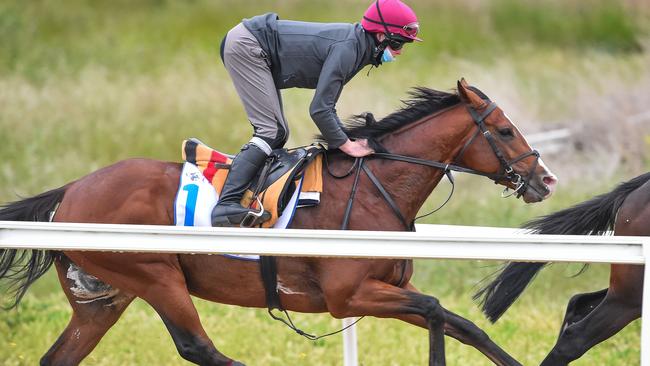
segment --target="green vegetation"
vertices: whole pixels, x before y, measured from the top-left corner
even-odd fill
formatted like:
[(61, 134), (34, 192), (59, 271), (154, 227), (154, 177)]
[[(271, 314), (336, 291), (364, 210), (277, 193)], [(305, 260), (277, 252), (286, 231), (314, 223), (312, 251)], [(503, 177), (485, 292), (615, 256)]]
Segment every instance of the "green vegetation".
[(530, 42), (549, 47), (559, 47), (583, 50), (594, 47), (617, 52), (630, 52), (641, 51), (636, 27), (619, 2), (593, 1), (569, 4), (552, 2), (548, 3), (525, 2), (513, 0), (503, 0), (495, 3), (491, 10), (492, 24), (497, 33), (503, 38), (511, 42)]
[[(66, 0), (64, 5), (50, 0), (26, 1), (5, 1), (0, 6), (0, 42), (3, 46), (0, 67), (1, 73), (17, 73), (33, 80), (45, 80), (54, 73), (77, 74), (89, 65), (99, 65), (122, 74), (157, 74), (168, 70), (170, 59), (208, 53), (215, 57), (218, 43), (227, 30), (243, 18), (274, 10), (284, 19), (356, 22), (367, 5), (361, 2), (347, 0), (334, 3), (322, 0), (308, 1), (291, 0), (280, 2), (266, 0), (247, 3), (232, 0), (218, 1), (197, 0), (189, 2), (156, 0), (130, 1), (98, 1)], [(448, 1), (435, 3), (420, 0), (410, 2), (420, 15), (425, 42), (418, 51), (436, 59), (445, 55), (481, 57), (493, 57), (526, 43), (536, 47), (588, 50), (593, 48), (616, 52), (640, 52), (640, 22), (630, 14), (648, 9), (633, 9), (627, 12), (621, 3), (601, 0), (538, 3), (531, 1), (497, 0), (482, 5)]]
[[(477, 281), (497, 268), (493, 262), (445, 261), (417, 261), (414, 284), (420, 289), (439, 298), (444, 306), (472, 320), (524, 365), (538, 364), (553, 345), (564, 313), (566, 302), (573, 293), (592, 291), (607, 286), (608, 266), (594, 265), (584, 274), (576, 278), (570, 278), (581, 269), (579, 265), (558, 264), (544, 270), (519, 301), (494, 326), (488, 323), (469, 299)], [(240, 308), (212, 303), (196, 299), (196, 304), (205, 329), (221, 351), (248, 364), (275, 365), (340, 365), (342, 356), (341, 336), (335, 336), (314, 342), (302, 338), (268, 316), (265, 310)], [(70, 310), (54, 275), (50, 273), (33, 287), (18, 310), (0, 313), (0, 366), (34, 365), (55, 340), (68, 322)], [(183, 365), (161, 320), (149, 306), (139, 300), (131, 305), (86, 361), (85, 365)], [(425, 365), (428, 347), (426, 331), (393, 320), (365, 318), (358, 325), (360, 361), (362, 365)], [(640, 322), (636, 321), (612, 339), (596, 347), (572, 365), (639, 365)], [(491, 365), (479, 352), (449, 338), (446, 343), (448, 364), (453, 365)], [(341, 323), (327, 315), (292, 314), (293, 320), (305, 331), (322, 334), (338, 329)]]
[[(57, 187), (112, 162), (136, 156), (179, 161), (181, 139), (193, 136), (225, 151), (233, 151), (249, 137), (250, 129), (237, 96), (218, 56), (218, 44), (227, 30), (243, 18), (273, 10), (285, 19), (356, 22), (368, 4), (354, 0), (168, 1), (5, 0), (0, 7), (0, 202)], [(561, 127), (570, 128), (575, 135), (561, 153), (544, 155), (545, 163), (560, 176), (559, 192), (548, 202), (530, 206), (516, 200), (498, 198), (500, 189), (481, 179), (459, 177), (454, 198), (443, 210), (423, 221), (429, 223), (504, 226), (517, 226), (532, 217), (559, 209), (610, 189), (614, 183), (630, 178), (647, 168), (648, 145), (647, 128), (625, 122), (627, 117), (644, 111), (650, 101), (650, 57), (647, 53), (650, 7), (642, 2), (580, 1), (444, 1), (410, 0), (421, 18), (423, 44), (408, 45), (397, 62), (358, 76), (348, 85), (337, 108), (342, 117), (370, 110), (378, 117), (395, 110), (411, 86), (420, 85), (448, 91), (462, 75), (496, 101), (526, 134)], [(470, 299), (475, 283), (496, 269), (496, 263), (461, 261), (418, 261), (414, 280), (417, 287), (440, 298), (444, 306), (473, 320), (524, 364), (537, 364), (553, 344), (568, 299), (574, 293), (598, 290), (607, 286), (608, 266), (596, 265), (578, 278), (568, 278), (579, 270), (580, 265), (557, 265), (545, 270), (506, 316), (495, 325), (488, 325)], [(279, 364), (340, 365), (341, 343), (337, 337), (313, 343), (303, 340), (272, 320), (262, 310), (242, 309), (196, 300), (205, 328), (223, 352), (251, 364), (274, 365)], [(52, 271), (32, 288), (19, 309), (0, 313), (0, 365), (34, 365), (66, 325), (71, 312)], [(182, 364), (160, 319), (145, 303), (135, 302), (87, 360), (88, 365)], [(364, 365), (424, 365), (427, 349), (425, 332), (395, 321), (366, 319), (359, 324), (360, 358)], [(576, 365), (639, 363), (639, 322), (588, 353)], [(313, 92), (293, 89), (284, 93), (285, 110), (292, 129), (289, 146), (309, 143), (316, 130), (306, 111)], [(489, 365), (479, 353), (452, 340), (447, 341), (449, 365)], [(308, 331), (323, 333), (339, 327), (339, 322), (325, 315), (295, 315), (295, 320)], [(424, 208), (435, 208), (446, 196), (449, 186), (442, 183)]]

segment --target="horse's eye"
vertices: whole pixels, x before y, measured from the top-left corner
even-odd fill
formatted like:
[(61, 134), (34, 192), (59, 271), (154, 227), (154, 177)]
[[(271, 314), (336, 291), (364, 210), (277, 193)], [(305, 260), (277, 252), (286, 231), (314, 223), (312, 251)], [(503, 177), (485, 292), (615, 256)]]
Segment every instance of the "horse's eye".
[(510, 128), (500, 128), (502, 129), (498, 129), (498, 133), (501, 137), (506, 138), (512, 138), (514, 137), (514, 133), (512, 129)]

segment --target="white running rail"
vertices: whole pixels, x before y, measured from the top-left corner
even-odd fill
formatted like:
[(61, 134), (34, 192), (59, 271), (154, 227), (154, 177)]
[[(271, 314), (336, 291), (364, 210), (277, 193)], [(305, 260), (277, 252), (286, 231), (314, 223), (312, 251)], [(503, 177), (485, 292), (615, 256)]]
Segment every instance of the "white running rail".
[[(50, 223), (0, 221), (0, 248), (137, 252), (213, 253), (253, 254), (291, 256), (410, 258), (513, 260), (525, 261), (582, 262), (645, 264), (650, 254), (650, 237), (529, 235), (512, 229), (446, 226), (436, 225), (418, 225), (418, 232), (331, 231), (327, 230), (286, 230), (178, 227), (167, 226)], [(650, 366), (650, 355), (646, 344), (650, 344), (650, 281), (644, 281), (641, 366)], [(352, 328), (345, 332), (345, 366), (357, 365), (356, 337)], [(650, 278), (650, 266), (645, 266), (645, 278)]]

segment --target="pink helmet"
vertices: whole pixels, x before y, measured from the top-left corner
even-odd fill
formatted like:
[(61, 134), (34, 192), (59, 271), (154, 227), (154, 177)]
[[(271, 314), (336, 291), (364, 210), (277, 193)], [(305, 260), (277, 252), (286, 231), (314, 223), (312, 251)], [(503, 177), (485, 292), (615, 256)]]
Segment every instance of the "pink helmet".
[(400, 0), (375, 0), (369, 7), (364, 14), (361, 24), (366, 31), (371, 32), (384, 33), (388, 36), (394, 35), (398, 35), (413, 41), (421, 41), (417, 36), (419, 29), (419, 25), (417, 17), (414, 11)]

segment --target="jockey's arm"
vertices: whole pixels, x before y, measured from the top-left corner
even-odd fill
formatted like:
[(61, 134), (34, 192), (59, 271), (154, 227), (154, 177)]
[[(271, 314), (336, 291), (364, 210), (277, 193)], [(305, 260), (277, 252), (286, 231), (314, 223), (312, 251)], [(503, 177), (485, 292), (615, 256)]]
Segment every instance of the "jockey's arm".
[(335, 107), (341, 93), (347, 75), (351, 72), (354, 65), (354, 55), (344, 52), (347, 48), (339, 46), (331, 49), (328, 57), (323, 64), (312, 102), (310, 106), (310, 113), (311, 117), (327, 142), (330, 149), (337, 148), (347, 142), (349, 139), (341, 127), (341, 121), (337, 115)]
[(339, 44), (338, 47), (333, 47), (328, 57), (324, 63), (319, 78), (314, 96), (310, 106), (310, 114), (328, 144), (329, 149), (339, 148), (348, 155), (359, 157), (367, 155), (373, 152), (367, 145), (367, 141), (363, 140), (351, 141), (347, 136), (341, 127), (341, 122), (336, 112), (336, 103), (339, 98), (348, 75), (352, 74), (355, 64), (354, 53), (348, 51), (344, 44)]

